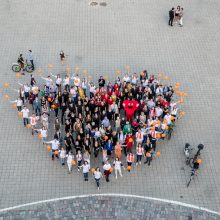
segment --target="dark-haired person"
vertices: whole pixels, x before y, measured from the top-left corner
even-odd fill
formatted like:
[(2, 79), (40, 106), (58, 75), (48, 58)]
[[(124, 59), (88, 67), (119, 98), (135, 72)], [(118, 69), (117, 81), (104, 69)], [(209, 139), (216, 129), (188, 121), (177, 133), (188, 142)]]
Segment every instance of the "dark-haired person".
[(173, 26), (174, 15), (175, 11), (174, 13), (174, 8), (172, 8), (169, 12), (169, 21), (168, 25)]

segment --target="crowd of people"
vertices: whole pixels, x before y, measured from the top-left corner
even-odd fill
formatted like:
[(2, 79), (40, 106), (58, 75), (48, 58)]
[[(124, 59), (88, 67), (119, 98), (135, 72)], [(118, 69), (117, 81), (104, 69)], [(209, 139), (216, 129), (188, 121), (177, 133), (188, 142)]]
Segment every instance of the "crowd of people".
[[(45, 83), (41, 89), (39, 85), (32, 74), (31, 76), (30, 83), (23, 84), (19, 82), (20, 86), (17, 99), (12, 101), (16, 106), (19, 113), (23, 118), (24, 126), (31, 129), (32, 135), (36, 135), (42, 140), (43, 144), (51, 153), (52, 160), (59, 159), (62, 166), (67, 165), (68, 173), (79, 171), (83, 173), (84, 180), (88, 181), (90, 171), (94, 176), (98, 190), (100, 186), (100, 178), (105, 177), (106, 181), (109, 182), (109, 176), (113, 171), (117, 180), (118, 175), (122, 177), (123, 170), (131, 171), (133, 166), (141, 166), (142, 161), (149, 166), (154, 158), (161, 154), (157, 150), (157, 140), (166, 138), (169, 128), (173, 126), (178, 112), (177, 104), (172, 98), (174, 91), (172, 85), (162, 84), (160, 79), (154, 75), (149, 75), (145, 69), (138, 77), (136, 73), (130, 74), (125, 74), (122, 78), (117, 77), (115, 82), (107, 82), (101, 75), (97, 83), (89, 82), (76, 73), (72, 77), (68, 72), (63, 79), (60, 74), (54, 75), (52, 73), (46, 77), (40, 77)], [(48, 140), (49, 133), (53, 133), (53, 140)], [(99, 161), (103, 161), (101, 170)]]

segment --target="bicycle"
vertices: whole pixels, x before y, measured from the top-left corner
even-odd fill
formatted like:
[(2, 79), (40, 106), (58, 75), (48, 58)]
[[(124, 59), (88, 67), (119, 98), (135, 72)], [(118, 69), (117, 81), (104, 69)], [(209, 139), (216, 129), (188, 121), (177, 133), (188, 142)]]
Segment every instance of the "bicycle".
[(187, 184), (187, 188), (188, 188), (191, 182), (194, 178), (195, 175), (197, 175), (196, 171), (197, 171), (194, 167), (191, 171), (191, 173), (189, 181)]
[[(24, 67), (23, 70), (28, 72), (29, 73), (33, 72), (35, 70), (31, 67), (33, 66), (27, 63), (24, 63)], [(15, 72), (20, 72), (21, 70), (21, 65), (18, 63), (13, 63), (12, 66), (12, 70)]]

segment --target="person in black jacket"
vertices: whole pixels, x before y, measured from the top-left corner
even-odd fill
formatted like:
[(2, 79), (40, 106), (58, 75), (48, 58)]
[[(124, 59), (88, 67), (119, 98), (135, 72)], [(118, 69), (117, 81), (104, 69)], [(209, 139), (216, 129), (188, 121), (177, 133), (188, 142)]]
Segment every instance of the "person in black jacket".
[(171, 8), (173, 9), (169, 11), (169, 21), (168, 25), (173, 26), (174, 14), (174, 8)]

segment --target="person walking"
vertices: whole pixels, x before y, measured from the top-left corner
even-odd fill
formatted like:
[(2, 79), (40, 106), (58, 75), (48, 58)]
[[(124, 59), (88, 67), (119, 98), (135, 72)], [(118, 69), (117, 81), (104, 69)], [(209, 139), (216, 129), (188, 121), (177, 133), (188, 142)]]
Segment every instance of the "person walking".
[(84, 181), (88, 181), (88, 176), (90, 168), (90, 166), (88, 162), (89, 161), (84, 161), (84, 164), (82, 166), (82, 170), (84, 178)]
[(35, 68), (33, 58), (33, 54), (31, 49), (29, 49), (27, 53), (26, 60), (26, 61), (31, 63), (32, 70), (36, 69)]
[(123, 165), (121, 161), (120, 161), (118, 157), (116, 157), (115, 162), (114, 160), (113, 164), (115, 171), (115, 176), (117, 180), (117, 173), (119, 173), (119, 174), (122, 178), (122, 174), (121, 167), (123, 167)]
[(175, 11), (174, 13), (174, 6), (169, 12), (169, 21), (168, 25), (173, 26), (174, 15)]
[(111, 166), (108, 160), (107, 160), (104, 165), (103, 168), (106, 181), (107, 182), (111, 181), (109, 180), (109, 176), (111, 173)]
[(100, 188), (100, 180), (102, 176), (102, 172), (101, 174), (100, 169), (101, 168), (97, 167), (94, 172), (94, 176), (96, 183), (98, 191)]

